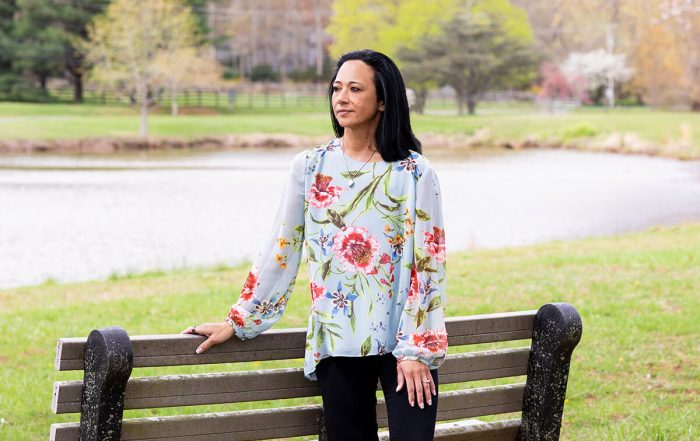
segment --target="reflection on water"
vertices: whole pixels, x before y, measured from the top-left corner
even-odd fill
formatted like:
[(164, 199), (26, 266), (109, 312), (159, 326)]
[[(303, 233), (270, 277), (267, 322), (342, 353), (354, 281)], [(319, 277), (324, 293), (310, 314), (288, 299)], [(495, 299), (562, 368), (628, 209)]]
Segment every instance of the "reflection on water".
[[(49, 278), (64, 281), (95, 279), (115, 274), (223, 263), (233, 264), (254, 257), (265, 238), (279, 198), (279, 189), (294, 150), (245, 150), (209, 153), (111, 157), (0, 157), (0, 288), (39, 283)], [(553, 240), (615, 234), (660, 225), (700, 219), (700, 162), (681, 162), (664, 159), (564, 151), (530, 150), (503, 155), (462, 157), (437, 154), (433, 162), (439, 174), (443, 191), (448, 247), (451, 251), (521, 245)]]

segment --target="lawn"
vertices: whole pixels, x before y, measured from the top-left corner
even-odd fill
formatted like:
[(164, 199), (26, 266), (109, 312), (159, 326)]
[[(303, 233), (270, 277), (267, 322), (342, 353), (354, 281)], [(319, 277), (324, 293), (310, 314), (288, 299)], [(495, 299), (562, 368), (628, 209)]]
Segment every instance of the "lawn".
[[(471, 135), (482, 129), (487, 144), (497, 145), (505, 142), (518, 143), (528, 139), (543, 143), (578, 144), (584, 148), (613, 143), (613, 148), (628, 151), (633, 144), (646, 141), (662, 155), (686, 158), (700, 158), (700, 113), (662, 111), (645, 108), (621, 108), (608, 111), (598, 108), (582, 108), (568, 113), (554, 114), (538, 111), (532, 106), (520, 104), (486, 104), (479, 106), (475, 116), (458, 116), (438, 102), (426, 115), (412, 115), (413, 128), (419, 136), (429, 134), (463, 137)], [(311, 107), (255, 107), (183, 109), (184, 114), (177, 117), (170, 116), (167, 108), (155, 109), (149, 120), (151, 136), (198, 138), (229, 134), (280, 133), (310, 136), (331, 135), (328, 113), (319, 102)], [(0, 103), (0, 139), (69, 139), (104, 136), (109, 137), (138, 136), (139, 118), (136, 109), (120, 106)], [(620, 142), (608, 141), (613, 134), (632, 134), (635, 138)]]
[[(605, 238), (556, 242), (526, 247), (458, 253), (449, 255), (448, 316), (533, 309), (547, 302), (566, 301), (578, 308), (584, 323), (583, 338), (573, 356), (562, 434), (563, 440), (698, 440), (700, 417), (700, 353), (697, 322), (700, 312), (700, 223)], [(195, 322), (220, 320), (236, 297), (248, 269), (244, 267), (183, 270), (171, 273), (158, 272), (76, 284), (51, 284), (0, 291), (0, 440), (47, 440), (50, 423), (77, 420), (77, 415), (55, 416), (50, 411), (53, 381), (79, 378), (79, 372), (54, 372), (53, 362), (56, 338), (63, 336), (86, 336), (91, 329), (119, 324), (133, 334), (177, 332)], [(288, 309), (277, 328), (305, 326), (309, 303), (307, 278), (302, 270)], [(223, 367), (202, 366), (135, 370), (134, 376), (181, 372), (206, 372)], [(205, 406), (209, 409), (255, 408), (257, 403), (239, 405)], [(153, 411), (128, 411), (126, 416), (151, 415)], [(201, 412), (203, 407), (191, 407), (176, 411)], [(225, 369), (242, 369), (242, 365), (225, 365)], [(255, 366), (281, 365), (258, 361)], [(300, 367), (300, 360), (286, 364)], [(295, 405), (305, 400), (286, 400)], [(158, 414), (173, 413), (172, 408)]]

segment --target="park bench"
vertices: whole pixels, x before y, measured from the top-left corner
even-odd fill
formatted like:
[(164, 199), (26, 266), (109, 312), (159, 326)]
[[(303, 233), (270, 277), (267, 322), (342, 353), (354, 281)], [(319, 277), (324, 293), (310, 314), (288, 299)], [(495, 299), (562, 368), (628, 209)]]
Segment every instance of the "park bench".
[[(295, 359), (304, 357), (305, 329), (269, 330), (254, 339), (243, 341), (234, 338), (200, 355), (195, 355), (195, 349), (205, 337), (185, 334), (130, 336), (120, 327), (92, 331), (87, 338), (62, 338), (58, 340), (56, 366), (58, 370), (84, 370), (84, 381), (60, 381), (55, 383), (52, 407), (55, 413), (80, 413), (80, 422), (51, 424), (50, 439), (55, 441), (126, 440), (254, 440), (309, 436), (326, 439), (321, 404), (185, 415), (122, 419), (123, 410), (242, 402), (318, 396), (318, 385), (305, 379), (301, 368), (268, 369), (251, 371), (139, 377), (131, 378), (132, 368)], [(489, 422), (461, 423), (449, 422), (437, 424), (435, 439), (484, 441), (517, 440), (557, 440), (559, 436), (571, 355), (581, 336), (581, 320), (576, 310), (567, 303), (544, 304), (539, 310), (447, 318), (446, 323), (451, 352), (440, 370), (439, 385), (527, 375), (525, 383), (463, 388), (439, 393), (438, 422), (492, 415), (520, 412), (520, 418)], [(530, 346), (462, 353), (453, 350), (462, 345), (518, 340), (532, 339)], [(377, 410), (379, 427), (388, 427), (384, 400), (379, 400)], [(388, 439), (386, 432), (381, 432), (382, 439)]]

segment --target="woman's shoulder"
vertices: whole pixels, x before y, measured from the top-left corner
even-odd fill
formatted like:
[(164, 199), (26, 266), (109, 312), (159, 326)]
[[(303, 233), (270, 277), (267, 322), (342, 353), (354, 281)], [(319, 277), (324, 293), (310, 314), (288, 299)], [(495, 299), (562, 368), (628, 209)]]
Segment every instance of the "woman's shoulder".
[(317, 158), (322, 156), (329, 152), (335, 151), (341, 147), (337, 138), (333, 138), (325, 142), (316, 146), (309, 148), (304, 151), (306, 158)]
[(413, 150), (409, 150), (409, 156), (405, 159), (396, 161), (398, 170), (407, 169), (412, 169), (414, 175), (417, 180), (427, 173), (434, 173), (434, 171), (431, 162), (422, 154)]

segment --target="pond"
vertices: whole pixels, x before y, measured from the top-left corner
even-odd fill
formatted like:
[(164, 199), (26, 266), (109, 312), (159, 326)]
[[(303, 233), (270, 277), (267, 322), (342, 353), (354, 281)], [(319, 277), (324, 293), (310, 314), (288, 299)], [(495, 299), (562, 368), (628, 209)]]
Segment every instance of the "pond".
[[(63, 282), (96, 279), (151, 270), (238, 263), (254, 257), (269, 232), (279, 198), (279, 188), (295, 150), (260, 149), (179, 154), (136, 155), (116, 157), (84, 156), (30, 156), (0, 157), (0, 289), (53, 280)], [(522, 150), (502, 154), (460, 155), (445, 153), (429, 156), (438, 172), (443, 192), (448, 251), (518, 246), (554, 240), (600, 236), (700, 220), (700, 161), (686, 162), (656, 158), (556, 150)]]

